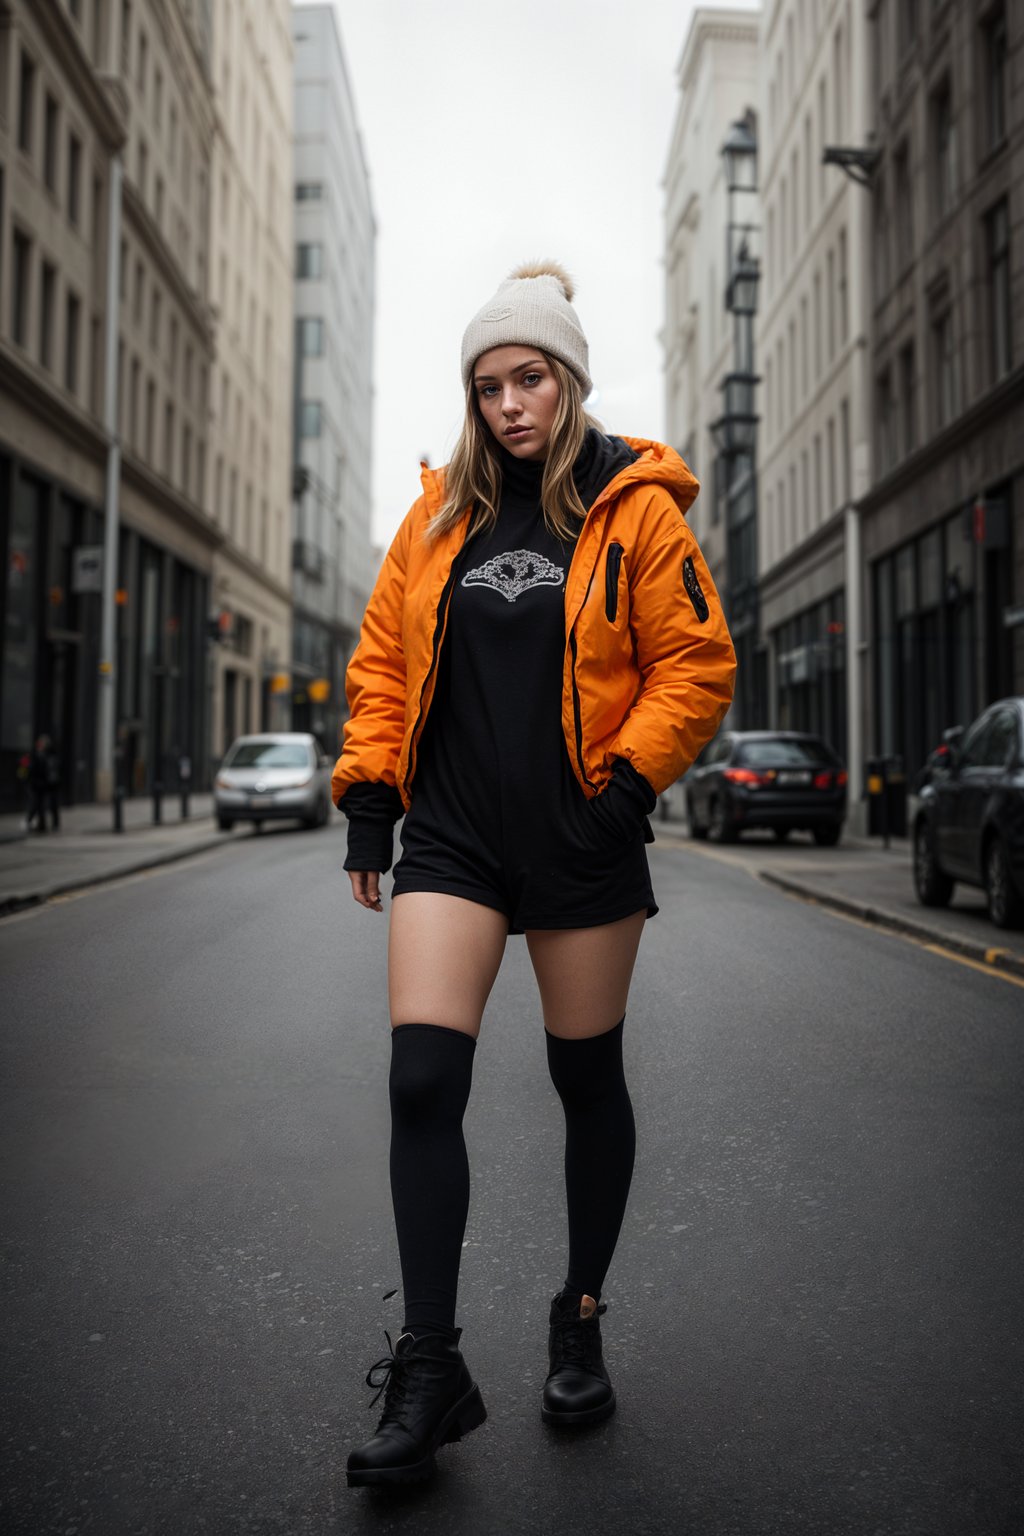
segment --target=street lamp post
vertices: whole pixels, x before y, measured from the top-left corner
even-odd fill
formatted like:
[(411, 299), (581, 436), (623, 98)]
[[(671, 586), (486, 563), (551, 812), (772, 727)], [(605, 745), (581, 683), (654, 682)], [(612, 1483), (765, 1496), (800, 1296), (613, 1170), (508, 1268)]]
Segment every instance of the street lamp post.
[(760, 381), (754, 370), (753, 323), (757, 311), (760, 264), (758, 253), (759, 225), (741, 216), (745, 200), (757, 194), (757, 144), (755, 115), (751, 111), (732, 125), (722, 147), (727, 199), (725, 308), (734, 316), (734, 365), (721, 381), (723, 408), (710, 430), (718, 453), (717, 480), (723, 491), (727, 539), (726, 606), (738, 660), (735, 710), (741, 727), (749, 727), (761, 710), (753, 689), (754, 659), (759, 637), (756, 450), (757, 436), (756, 386)]

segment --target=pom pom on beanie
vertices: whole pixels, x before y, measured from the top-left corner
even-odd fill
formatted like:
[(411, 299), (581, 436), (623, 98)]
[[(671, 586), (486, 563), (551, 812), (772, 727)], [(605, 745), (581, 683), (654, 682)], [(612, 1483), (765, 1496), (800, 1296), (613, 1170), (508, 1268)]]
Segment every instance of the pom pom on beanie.
[(507, 345), (535, 346), (559, 359), (579, 380), (584, 400), (592, 392), (587, 341), (571, 301), (574, 291), (571, 278), (557, 262), (540, 261), (524, 264), (516, 268), (469, 323), (462, 341), (462, 375), (464, 385), (468, 385), (476, 361), (484, 353), (494, 348)]

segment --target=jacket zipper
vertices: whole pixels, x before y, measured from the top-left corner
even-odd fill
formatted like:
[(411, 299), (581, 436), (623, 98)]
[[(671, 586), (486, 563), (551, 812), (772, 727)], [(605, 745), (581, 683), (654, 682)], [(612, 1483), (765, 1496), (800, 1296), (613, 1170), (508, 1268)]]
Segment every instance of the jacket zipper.
[(606, 601), (605, 605), (606, 617), (610, 623), (614, 623), (617, 615), (618, 587), (618, 580), (623, 552), (623, 546), (616, 541), (609, 545), (606, 560)]
[(445, 626), (449, 601), (456, 574), (457, 554), (439, 600), (432, 646), (432, 656), (430, 666), (422, 684), (417, 711), (417, 716), (410, 738), (409, 760), (404, 780), (404, 789), (408, 797), (409, 785), (414, 775), (416, 754), (423, 716), (424, 698), (437, 665), (442, 637)]
[[(584, 783), (596, 791), (598, 786), (594, 784), (586, 774), (583, 753), (581, 703), (576, 677), (577, 646), (575, 621), (569, 637), (572, 662), (571, 674), (576, 748), (580, 774)], [(579, 613), (585, 607), (593, 582), (593, 571), (590, 580)]]

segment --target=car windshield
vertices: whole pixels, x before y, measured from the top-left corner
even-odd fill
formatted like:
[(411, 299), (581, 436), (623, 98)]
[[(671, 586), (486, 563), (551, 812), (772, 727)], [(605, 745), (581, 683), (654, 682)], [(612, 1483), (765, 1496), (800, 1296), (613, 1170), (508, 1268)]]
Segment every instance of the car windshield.
[(777, 739), (746, 742), (739, 747), (736, 761), (742, 765), (754, 768), (768, 768), (807, 767), (834, 761), (833, 753), (822, 743), (812, 739)]
[(308, 749), (299, 743), (287, 743), (268, 741), (243, 741), (236, 746), (225, 761), (224, 767), (236, 769), (259, 767), (264, 769), (275, 768), (305, 768), (309, 766)]

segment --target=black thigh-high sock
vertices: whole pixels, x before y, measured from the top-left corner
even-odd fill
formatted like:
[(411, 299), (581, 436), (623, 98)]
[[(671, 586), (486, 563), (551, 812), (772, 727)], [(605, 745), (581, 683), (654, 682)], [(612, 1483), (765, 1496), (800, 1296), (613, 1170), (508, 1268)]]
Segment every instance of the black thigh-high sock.
[(623, 1070), (622, 1051), (623, 1021), (606, 1033), (589, 1038), (569, 1040), (546, 1034), (549, 1071), (564, 1108), (566, 1124), (565, 1171), (569, 1233), (569, 1262), (565, 1291), (598, 1299), (615, 1249), (629, 1193), (635, 1154), (635, 1122)]
[(460, 1259), (469, 1203), (469, 1169), (462, 1124), (471, 1086), (475, 1039), (458, 1030), (427, 1024), (404, 1024), (392, 1030), (392, 1058), (389, 1087), (392, 1118), (390, 1176), (404, 1290), (406, 1330), (421, 1334), (438, 1330), (453, 1335)]

